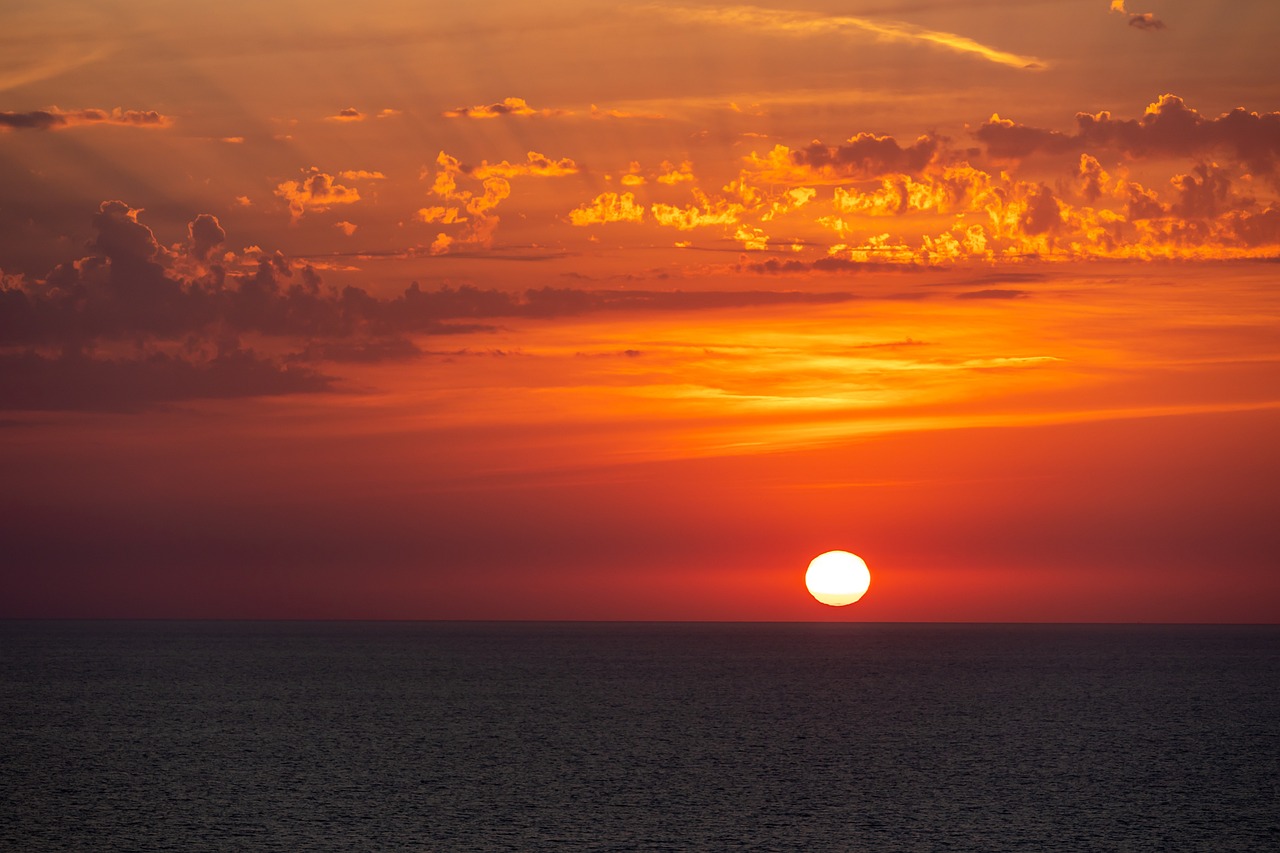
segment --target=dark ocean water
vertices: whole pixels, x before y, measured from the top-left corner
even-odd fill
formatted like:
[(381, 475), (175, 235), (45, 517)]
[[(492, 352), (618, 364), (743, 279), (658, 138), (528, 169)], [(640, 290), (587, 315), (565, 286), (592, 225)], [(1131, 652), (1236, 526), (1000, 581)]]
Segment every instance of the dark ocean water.
[(1280, 851), (1280, 627), (720, 624), (0, 622), (0, 849), (16, 851), (171, 851), (1096, 850)]

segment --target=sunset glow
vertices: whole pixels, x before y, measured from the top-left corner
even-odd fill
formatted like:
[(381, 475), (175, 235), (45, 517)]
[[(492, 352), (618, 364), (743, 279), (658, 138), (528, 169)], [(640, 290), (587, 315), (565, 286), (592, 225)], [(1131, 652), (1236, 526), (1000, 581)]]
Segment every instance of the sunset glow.
[[(1280, 6), (1261, 0), (1231, 6), (1163, 2), (814, 2), (773, 7), (721, 2), (482, 4), (232, 2), (178, 10), (154, 0), (57, 1), (0, 11), (0, 451), (5, 551), (0, 616), (282, 618), (1275, 622), (1280, 616), (1280, 490), (1280, 59)], [(795, 568), (831, 541), (853, 543), (876, 564), (876, 591), (854, 609), (817, 608), (796, 582)]]

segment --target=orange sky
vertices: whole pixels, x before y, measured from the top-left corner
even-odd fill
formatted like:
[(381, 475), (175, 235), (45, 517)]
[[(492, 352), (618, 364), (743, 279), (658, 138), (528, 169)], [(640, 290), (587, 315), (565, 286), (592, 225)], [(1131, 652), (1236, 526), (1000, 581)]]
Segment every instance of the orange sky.
[[(547, 4), (444, 8), (412, 2), (227, 4), (174, 11), (168, 3), (58, 1), (0, 11), (0, 314), (1, 616), (287, 618), (1113, 621), (1278, 621), (1280, 458), (1280, 172), (1280, 8), (1268, 3), (969, 2)], [(868, 596), (848, 609), (819, 606), (802, 588), (808, 559), (832, 547), (861, 553), (874, 575)]]

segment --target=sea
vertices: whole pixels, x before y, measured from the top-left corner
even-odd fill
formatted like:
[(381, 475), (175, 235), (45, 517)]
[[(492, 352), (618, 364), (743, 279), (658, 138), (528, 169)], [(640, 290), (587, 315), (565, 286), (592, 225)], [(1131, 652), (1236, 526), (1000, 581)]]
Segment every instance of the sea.
[(12, 851), (729, 851), (1280, 851), (1280, 626), (918, 624), (0, 621), (0, 850)]

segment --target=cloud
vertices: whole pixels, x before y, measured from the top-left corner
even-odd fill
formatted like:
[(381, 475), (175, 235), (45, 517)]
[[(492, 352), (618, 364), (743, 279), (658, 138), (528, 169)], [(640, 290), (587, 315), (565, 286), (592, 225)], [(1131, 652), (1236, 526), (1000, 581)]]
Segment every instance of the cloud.
[(132, 269), (147, 265), (160, 251), (159, 245), (151, 229), (138, 221), (138, 216), (143, 210), (130, 208), (126, 203), (118, 200), (110, 200), (102, 203), (97, 214), (91, 219), (97, 234), (91, 246), (114, 264)]
[(824, 183), (841, 182), (851, 179), (870, 179), (903, 172), (917, 174), (930, 164), (940, 152), (940, 142), (933, 136), (921, 136), (912, 144), (904, 146), (891, 136), (880, 136), (870, 133), (859, 133), (838, 146), (827, 146), (817, 140), (804, 149), (794, 150), (780, 143), (764, 156), (753, 152), (745, 158), (744, 175), (763, 183)]
[(702, 23), (774, 34), (797, 36), (831, 35), (850, 36), (871, 36), (880, 40), (930, 45), (1009, 67), (1032, 70), (1044, 69), (1047, 63), (1035, 57), (1020, 55), (998, 49), (957, 34), (927, 29), (903, 22), (883, 21), (851, 16), (827, 16), (819, 13), (745, 6), (701, 8), (646, 6), (645, 10), (689, 23)]
[(207, 259), (212, 250), (223, 244), (226, 238), (226, 233), (217, 218), (210, 214), (200, 214), (188, 224), (188, 234), (190, 249), (192, 256), (200, 260)]
[(658, 183), (671, 186), (684, 182), (691, 182), (696, 180), (693, 171), (692, 162), (685, 160), (678, 167), (665, 160), (661, 165), (662, 173), (656, 179)]
[(663, 114), (655, 113), (640, 113), (615, 109), (603, 109), (592, 103), (590, 110), (590, 117), (597, 120), (604, 119), (636, 119), (659, 120), (666, 118)]
[(327, 116), (325, 120), (327, 121), (344, 123), (347, 122), (361, 122), (367, 117), (357, 109), (353, 107), (349, 107), (341, 110), (336, 115)]
[(580, 168), (570, 157), (553, 160), (535, 151), (528, 151), (526, 163), (512, 164), (505, 160), (497, 164), (490, 164), (483, 160), (480, 166), (463, 170), (473, 177), (482, 180), (492, 177), (509, 178), (524, 176), (549, 177), (558, 177), (577, 174)]
[(549, 117), (567, 115), (567, 111), (556, 109), (535, 109), (522, 98), (509, 97), (498, 103), (468, 107), (460, 107), (445, 111), (442, 115), (449, 118), (491, 119), (505, 117)]
[[(772, 275), (783, 274), (806, 274), (811, 272), (840, 273), (900, 270), (914, 268), (896, 264), (892, 264), (870, 261), (856, 261), (849, 259), (828, 256), (811, 261), (792, 259), (781, 260), (775, 257), (759, 261), (744, 262), (734, 265), (734, 269), (738, 271)], [(845, 299), (854, 299), (853, 295), (847, 295)]]
[(288, 181), (280, 183), (274, 191), (275, 195), (288, 203), (292, 221), (297, 222), (306, 212), (313, 211), (323, 212), (334, 205), (355, 203), (361, 199), (357, 189), (337, 184), (334, 177), (313, 167), (304, 172), (305, 177), (299, 181)]
[(335, 228), (342, 231), (344, 235), (349, 237), (353, 235), (359, 227), (355, 224), (344, 220), (334, 224)]
[(100, 109), (86, 109), (74, 111), (63, 111), (54, 106), (48, 109), (22, 113), (16, 112), (0, 112), (0, 131), (25, 130), (55, 130), (88, 125), (103, 125), (142, 128), (164, 128), (172, 125), (172, 118), (153, 111), (115, 109), (108, 111)]
[(454, 204), (450, 207), (436, 206), (420, 209), (417, 216), (423, 222), (446, 224), (462, 223), (465, 227), (458, 234), (438, 233), (431, 247), (432, 254), (443, 254), (455, 251), (457, 246), (490, 246), (500, 219), (492, 211), (504, 200), (510, 196), (511, 188), (509, 180), (496, 174), (491, 174), (483, 178), (478, 191), (458, 188), (459, 178), (474, 179), (456, 158), (441, 150), (436, 161), (438, 167), (432, 184), (431, 193)]
[(571, 223), (576, 226), (583, 226), (619, 222), (640, 222), (644, 219), (645, 210), (643, 206), (636, 203), (635, 196), (632, 192), (620, 193), (606, 192), (595, 197), (592, 202), (581, 206), (570, 212), (569, 217)]
[(1163, 30), (1166, 25), (1152, 13), (1129, 13), (1125, 7), (1125, 0), (1111, 0), (1110, 11), (1126, 15), (1129, 26), (1139, 29), (1149, 31)]
[(379, 171), (357, 170), (345, 170), (340, 172), (338, 176), (347, 180), (386, 180), (386, 175)]
[(1148, 106), (1140, 119), (1115, 119), (1107, 110), (1093, 114), (1081, 112), (1076, 115), (1077, 130), (1074, 134), (1022, 125), (995, 115), (975, 131), (975, 136), (986, 145), (990, 155), (1003, 158), (1020, 158), (1039, 153), (1090, 152), (1099, 149), (1116, 150), (1132, 158), (1230, 156), (1256, 173), (1273, 174), (1280, 156), (1280, 112), (1258, 113), (1236, 108), (1215, 118), (1208, 118), (1189, 106), (1178, 95), (1166, 94)]
[(696, 188), (692, 191), (696, 204), (682, 207), (660, 203), (653, 204), (650, 209), (655, 220), (661, 225), (682, 230), (692, 230), (696, 228), (715, 225), (729, 226), (738, 224), (745, 209), (743, 204), (728, 202), (722, 199), (712, 199)]

